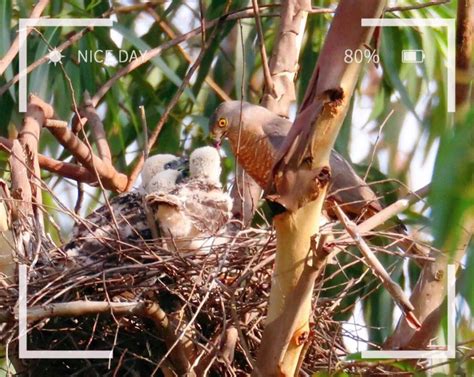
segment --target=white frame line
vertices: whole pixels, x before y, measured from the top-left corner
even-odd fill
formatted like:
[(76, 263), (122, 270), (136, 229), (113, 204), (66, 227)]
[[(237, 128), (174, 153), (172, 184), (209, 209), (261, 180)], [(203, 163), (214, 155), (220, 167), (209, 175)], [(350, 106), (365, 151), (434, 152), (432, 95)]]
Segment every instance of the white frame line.
[(27, 108), (27, 29), (31, 27), (55, 27), (59, 26), (66, 27), (112, 27), (114, 21), (111, 19), (94, 19), (90, 18), (78, 19), (61, 19), (53, 18), (49, 19), (43, 18), (20, 18), (19, 21), (19, 97), (19, 112), (26, 112)]
[[(27, 359), (112, 359), (114, 350), (27, 350), (27, 265), (19, 265), (19, 358)], [(21, 18), (19, 22), (19, 112), (26, 112), (27, 106), (27, 27), (55, 27), (59, 26), (68, 27), (113, 27), (113, 19), (43, 19), (39, 18), (27, 19)], [(455, 358), (455, 265), (448, 265), (447, 283), (448, 287), (447, 299), (448, 303), (448, 345), (447, 350), (441, 351), (437, 350), (433, 351), (422, 350), (408, 351), (362, 351), (362, 358), (399, 358), (410, 359), (427, 358), (431, 359), (446, 358)], [(455, 112), (455, 19), (361, 19), (362, 26), (385, 26), (448, 27), (448, 52), (447, 67), (448, 71), (447, 90), (448, 112)]]
[[(365, 359), (450, 359), (455, 358), (456, 348), (455, 339), (456, 335), (455, 320), (455, 296), (456, 268), (454, 264), (449, 264), (447, 267), (447, 276), (446, 280), (447, 284), (447, 336), (448, 344), (446, 350), (369, 350), (361, 352), (361, 357)], [(405, 320), (401, 318), (400, 320)]]
[(402, 19), (390, 19), (368, 18), (363, 18), (361, 21), (361, 27), (447, 27), (447, 88), (447, 113), (455, 113), (455, 94), (456, 90), (455, 85), (455, 77), (456, 73), (455, 68), (455, 18), (428, 18), (424, 19), (420, 18)]
[[(113, 356), (113, 350), (27, 350), (27, 286), (28, 282), (26, 265), (19, 265), (19, 305), (18, 309), (19, 321), (19, 358), (24, 359), (111, 359)], [(95, 19), (91, 18), (75, 19), (22, 18), (19, 21), (19, 85), (19, 112), (26, 112), (27, 107), (27, 29), (31, 27), (113, 27), (113, 19)]]
[(28, 280), (27, 265), (21, 264), (18, 266), (19, 270), (19, 305), (18, 309), (19, 321), (19, 358), (22, 359), (111, 359), (113, 356), (113, 350), (31, 350), (27, 350), (27, 286)]

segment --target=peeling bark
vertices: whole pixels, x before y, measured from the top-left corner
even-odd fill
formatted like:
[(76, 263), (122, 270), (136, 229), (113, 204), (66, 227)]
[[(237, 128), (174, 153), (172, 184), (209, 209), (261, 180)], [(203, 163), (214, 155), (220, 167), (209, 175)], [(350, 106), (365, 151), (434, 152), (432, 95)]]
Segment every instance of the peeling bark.
[(307, 0), (286, 0), (282, 2), (280, 26), (276, 43), (270, 61), (270, 71), (273, 84), (273, 88), (266, 88), (265, 93), (262, 99), (262, 105), (277, 114), (283, 117), (288, 117), (290, 105), (296, 100), (296, 92), (294, 83), (298, 67), (298, 60), (304, 34), (308, 12), (311, 11), (311, 1)]

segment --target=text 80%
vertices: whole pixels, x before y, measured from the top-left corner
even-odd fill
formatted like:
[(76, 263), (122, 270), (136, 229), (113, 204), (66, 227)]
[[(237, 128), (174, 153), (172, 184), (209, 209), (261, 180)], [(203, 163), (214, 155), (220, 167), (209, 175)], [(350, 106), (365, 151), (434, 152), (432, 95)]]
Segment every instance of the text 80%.
[(363, 62), (365, 58), (366, 59), (370, 62), (376, 63), (377, 65), (380, 61), (379, 55), (377, 54), (376, 50), (372, 50), (372, 51), (367, 49), (363, 50), (364, 49), (355, 49), (357, 50), (346, 49), (345, 51), (344, 62), (348, 64), (350, 64), (354, 62), (359, 64)]

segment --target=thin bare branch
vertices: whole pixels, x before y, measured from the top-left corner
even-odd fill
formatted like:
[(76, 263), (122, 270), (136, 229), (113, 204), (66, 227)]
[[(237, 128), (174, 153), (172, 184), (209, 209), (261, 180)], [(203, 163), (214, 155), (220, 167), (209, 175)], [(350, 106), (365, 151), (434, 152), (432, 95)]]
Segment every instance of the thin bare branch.
[(352, 238), (364, 257), (367, 264), (371, 269), (373, 274), (379, 278), (384, 286), (405, 315), (415, 329), (419, 329), (422, 326), (413, 314), (414, 307), (411, 303), (401, 287), (393, 280), (362, 237), (356, 224), (350, 220), (335, 202), (335, 211), (338, 218)]
[[(155, 10), (150, 8), (148, 11), (155, 20), (163, 30), (171, 39), (175, 39), (177, 37), (176, 34), (170, 26)], [(206, 76), (205, 81), (221, 100), (226, 101), (230, 101), (231, 97), (209, 76)], [(188, 63), (192, 63), (192, 58), (180, 44), (177, 44), (176, 47), (180, 53)]]
[[(95, 183), (97, 180), (87, 169), (83, 167), (78, 165), (60, 161), (54, 159), (50, 157), (38, 154), (38, 159), (40, 167), (46, 170), (64, 177), (67, 178), (91, 184)], [(13, 145), (13, 141), (0, 136), (0, 149), (10, 153)], [(54, 120), (48, 120), (45, 124), (54, 124)]]
[(262, 65), (264, 76), (266, 92), (270, 93), (274, 96), (274, 86), (271, 73), (268, 64), (268, 60), (265, 46), (265, 42), (262, 27), (260, 16), (260, 11), (259, 7), (258, 0), (252, 0), (252, 5), (254, 13), (255, 21), (257, 32), (261, 57), (262, 61)]
[[(212, 41), (217, 31), (218, 27), (216, 26), (207, 41), (207, 45), (202, 47), (199, 54), (194, 63), (189, 69), (182, 81), (180, 86), (166, 107), (161, 117), (150, 136), (146, 148), (148, 154), (155, 143), (162, 129), (173, 109), (176, 105), (185, 89), (188, 85), (192, 77), (199, 66), (209, 45), (210, 41)], [(144, 156), (140, 155), (128, 178), (128, 182), (126, 187), (126, 191), (130, 190), (143, 166), (144, 160)], [(202, 30), (198, 28), (194, 30)], [(154, 51), (152, 49), (148, 52)], [(135, 62), (139, 60), (138, 58)]]

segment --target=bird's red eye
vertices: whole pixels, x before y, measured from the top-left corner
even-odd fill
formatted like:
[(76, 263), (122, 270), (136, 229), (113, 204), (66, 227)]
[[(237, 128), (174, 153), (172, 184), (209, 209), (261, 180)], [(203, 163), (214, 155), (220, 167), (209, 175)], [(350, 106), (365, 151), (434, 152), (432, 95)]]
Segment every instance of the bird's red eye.
[(222, 128), (226, 127), (227, 125), (227, 120), (224, 118), (220, 118), (218, 122), (218, 126)]

